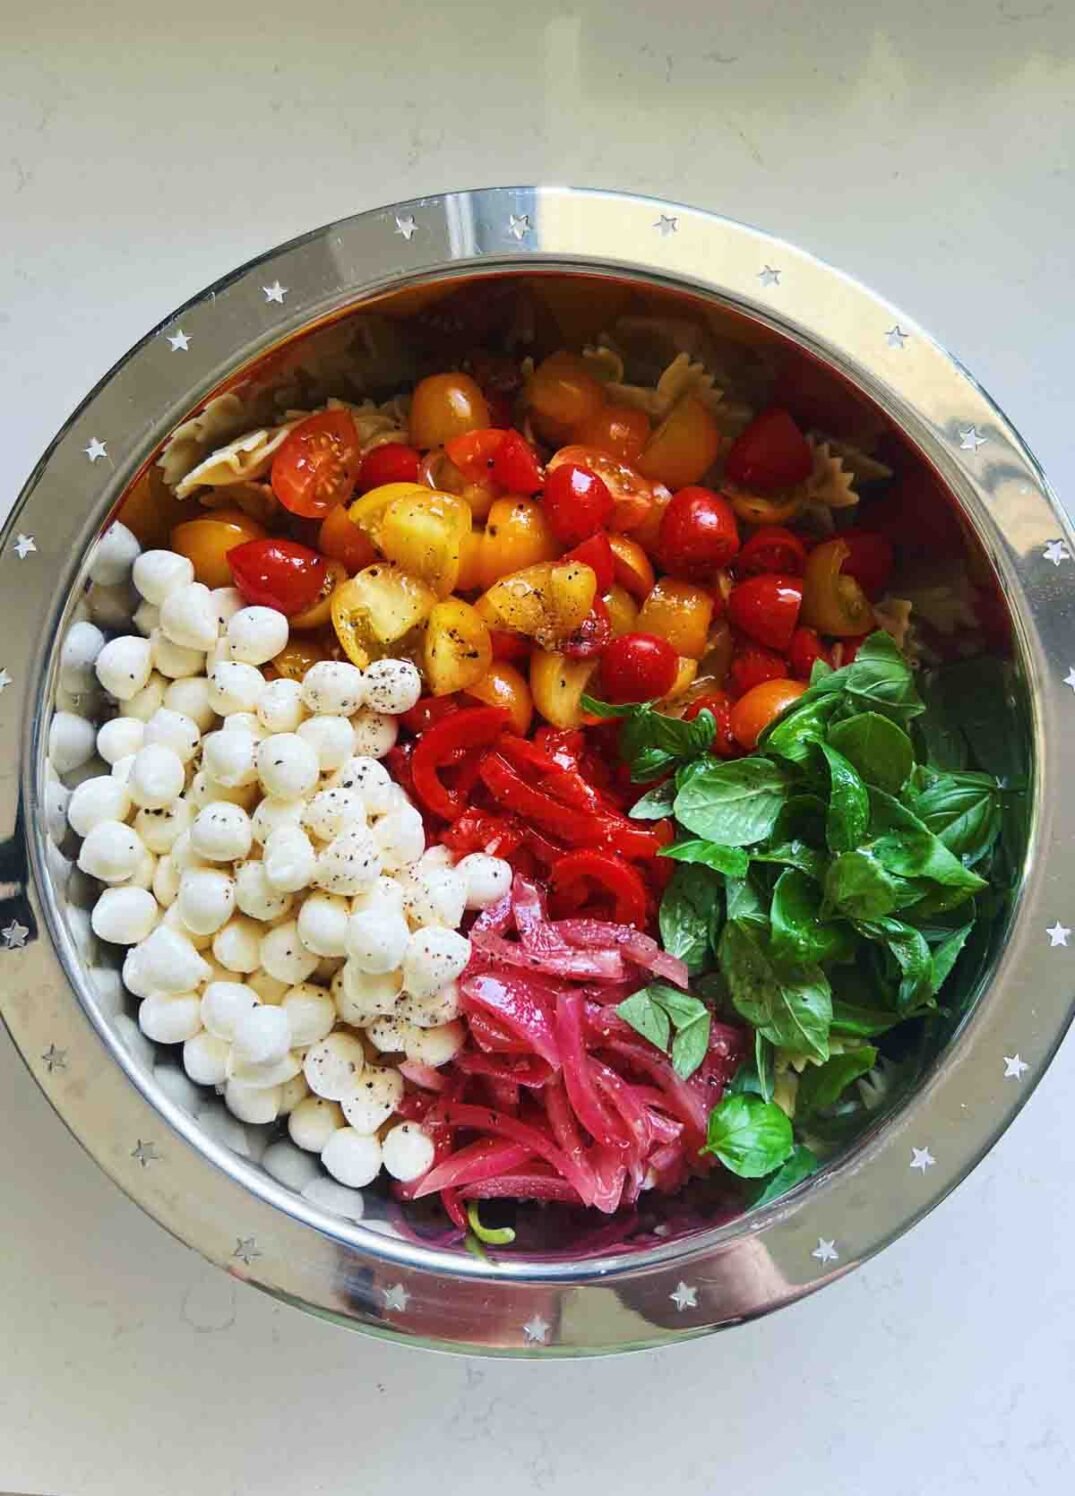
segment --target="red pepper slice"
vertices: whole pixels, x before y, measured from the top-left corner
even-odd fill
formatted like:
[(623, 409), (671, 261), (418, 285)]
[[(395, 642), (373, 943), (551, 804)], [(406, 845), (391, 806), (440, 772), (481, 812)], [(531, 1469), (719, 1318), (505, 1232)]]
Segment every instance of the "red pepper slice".
[(617, 923), (634, 925), (642, 929), (646, 923), (647, 899), (645, 884), (637, 869), (616, 853), (591, 849), (581, 849), (564, 854), (551, 870), (550, 881), (558, 906), (557, 915), (576, 915), (589, 908), (595, 891), (611, 898), (613, 907), (611, 916)]
[(800, 537), (784, 526), (761, 526), (743, 545), (735, 562), (737, 572), (742, 576), (773, 572), (789, 575), (802, 576), (806, 560), (806, 548)]
[(412, 708), (400, 715), (400, 724), (415, 735), (421, 735), (437, 722), (459, 710), (458, 696), (453, 694), (439, 697), (427, 696), (421, 697)]
[(411, 762), (415, 791), (427, 809), (449, 821), (457, 819), (467, 809), (467, 794), (459, 789), (449, 790), (439, 776), (439, 769), (455, 760), (463, 750), (488, 746), (498, 738), (507, 724), (507, 713), (496, 707), (478, 707), (455, 712), (429, 727), (416, 742)]

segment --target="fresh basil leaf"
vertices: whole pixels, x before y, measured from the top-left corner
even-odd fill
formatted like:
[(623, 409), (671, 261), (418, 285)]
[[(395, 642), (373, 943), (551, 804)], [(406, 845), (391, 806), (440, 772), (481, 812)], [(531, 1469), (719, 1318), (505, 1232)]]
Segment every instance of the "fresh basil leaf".
[(722, 874), (740, 878), (746, 874), (751, 859), (742, 848), (723, 846), (717, 843), (699, 838), (679, 842), (661, 849), (661, 855), (678, 862), (703, 864)]
[(931, 982), (933, 993), (938, 992), (949, 975), (959, 956), (973, 927), (973, 923), (968, 923), (948, 936), (943, 942), (933, 948), (931, 958)]
[(828, 725), (839, 704), (839, 699), (834, 694), (809, 698), (804, 695), (796, 702), (773, 724), (764, 731), (758, 743), (762, 750), (799, 765), (809, 763), (814, 757), (825, 736)]
[(996, 781), (984, 774), (965, 772), (953, 774), (925, 774), (926, 783), (909, 797), (913, 812), (931, 832), (940, 838), (949, 851), (968, 866), (981, 861), (993, 847), (1001, 831), (1001, 801)]
[(755, 884), (749, 877), (740, 879), (728, 877), (725, 883), (726, 920), (744, 924), (753, 924), (765, 929), (768, 925), (766, 908)]
[(977, 766), (992, 775), (1012, 783), (1024, 777), (1028, 760), (1028, 746), (1020, 726), (1024, 714), (1019, 708), (1018, 689), (1012, 665), (993, 656), (980, 656), (943, 667), (936, 675), (936, 694), (943, 697), (946, 719), (957, 724), (967, 741)]
[(633, 994), (616, 1008), (618, 1014), (657, 1048), (667, 1054), (671, 1039), (671, 1056), (673, 1067), (682, 1078), (689, 1078), (704, 1060), (708, 1047), (711, 1025), (711, 1012), (699, 999), (666, 983), (655, 982)]
[(773, 843), (801, 841), (813, 846), (825, 847), (825, 825), (827, 810), (826, 802), (816, 794), (796, 793), (789, 796), (778, 817), (772, 833)]
[(870, 806), (866, 786), (849, 761), (828, 743), (821, 743), (821, 750), (824, 755), (830, 774), (830, 798), (826, 822), (826, 839), (830, 851), (838, 853), (857, 849), (865, 838), (869, 823)]
[(694, 760), (708, 750), (715, 734), (715, 719), (710, 711), (704, 709), (692, 722), (662, 714), (645, 704), (635, 708), (634, 714), (624, 719), (619, 738), (619, 752), (624, 761), (630, 766), (632, 777), (636, 782), (654, 778), (672, 768), (677, 762)]
[(826, 678), (834, 673), (834, 668), (821, 658), (817, 658), (813, 663), (811, 670), (809, 681), (809, 685), (813, 687)]
[(751, 1201), (752, 1209), (767, 1204), (785, 1194), (815, 1172), (820, 1167), (820, 1161), (805, 1144), (796, 1144), (784, 1164), (769, 1178), (761, 1192)]
[(711, 1026), (711, 1015), (704, 1005), (699, 1004), (699, 1011), (697, 1015), (678, 1029), (672, 1044), (671, 1057), (673, 1068), (681, 1078), (689, 1078), (698, 1068), (705, 1058), (708, 1049)]
[(659, 912), (659, 926), (662, 943), (668, 952), (683, 959), (691, 971), (698, 971), (705, 965), (710, 946), (710, 925), (713, 906), (720, 902), (720, 891), (710, 870), (701, 866), (683, 865), (677, 868), (662, 897)]
[(666, 982), (658, 981), (648, 985), (645, 990), (669, 1017), (673, 1027), (677, 1032), (707, 1014), (709, 1009), (696, 997)]
[(738, 1094), (761, 1095), (761, 1083), (755, 1062), (745, 1061), (739, 1067), (732, 1078), (725, 1087), (723, 1093), (725, 1097)]
[(831, 1021), (831, 991), (822, 969), (812, 964), (789, 966), (774, 959), (759, 929), (736, 921), (727, 923), (721, 938), (718, 956), (736, 1011), (775, 1045), (823, 1060), (828, 1057), (828, 1034)]
[(926, 705), (926, 712), (916, 720), (913, 726), (920, 757), (935, 768), (944, 771), (959, 771), (968, 767), (968, 742), (957, 721), (953, 718), (946, 702), (942, 681), (944, 671), (929, 671), (918, 675), (918, 686)]
[(793, 962), (821, 962), (847, 952), (848, 940), (843, 928), (821, 917), (822, 891), (816, 881), (797, 869), (788, 867), (779, 877), (774, 888), (770, 911), (772, 952), (778, 959)]
[(902, 724), (925, 711), (917, 691), (913, 673), (901, 652), (889, 635), (881, 630), (869, 635), (859, 648), (853, 663), (821, 682), (822, 688), (842, 688), (850, 704), (857, 710), (874, 710)]
[(893, 875), (880, 861), (871, 848), (839, 854), (830, 864), (824, 883), (825, 904), (848, 918), (866, 920), (883, 917), (916, 901), (921, 895), (923, 890), (907, 880)]
[(908, 809), (893, 797), (872, 787), (869, 791), (871, 815), (872, 852), (887, 871), (901, 877), (932, 880), (950, 889), (973, 893), (987, 886), (985, 880), (970, 870)]
[(901, 1013), (906, 1014), (925, 1003), (933, 996), (934, 989), (932, 981), (933, 961), (929, 946), (921, 932), (910, 925), (891, 918), (882, 918), (875, 921), (861, 921), (855, 927), (867, 938), (884, 944), (898, 964), (902, 975), (896, 1001)]
[(750, 848), (750, 861), (758, 863), (780, 865), (797, 869), (817, 882), (822, 882), (829, 862), (825, 854), (797, 840), (787, 842), (778, 842), (764, 848)]
[(700, 1151), (716, 1155), (731, 1172), (745, 1178), (760, 1178), (780, 1167), (790, 1155), (794, 1147), (791, 1122), (783, 1111), (773, 1103), (748, 1095), (725, 1096), (710, 1113), (706, 1145)]
[(787, 782), (782, 770), (761, 756), (732, 761), (710, 760), (706, 768), (693, 774), (677, 793), (674, 803), (674, 814), (679, 823), (697, 836), (728, 846), (747, 846), (762, 841), (771, 831), (787, 796)]
[(630, 718), (638, 709), (637, 704), (617, 704), (607, 703), (583, 693), (580, 699), (582, 709), (587, 713), (601, 719), (623, 719)]
[(898, 794), (910, 774), (914, 764), (914, 755), (911, 740), (905, 731), (887, 717), (875, 712), (864, 712), (834, 724), (828, 732), (828, 742), (848, 760), (863, 780), (893, 794)]
[(874, 1046), (867, 1045), (829, 1057), (823, 1065), (807, 1066), (800, 1077), (796, 1095), (795, 1111), (797, 1120), (834, 1104), (850, 1084), (873, 1068), (877, 1061), (878, 1051)]
[(832, 1034), (853, 1037), (872, 1037), (882, 1034), (901, 1021), (901, 1015), (880, 1009), (850, 1004), (834, 996), (833, 1003)]
[(775, 1081), (775, 1051), (773, 1046), (761, 1033), (755, 1031), (755, 1069), (757, 1077), (759, 1093), (765, 1101), (772, 1101)]
[(663, 1053), (667, 1053), (672, 1031), (668, 1014), (655, 1002), (647, 989), (642, 989), (616, 1006), (616, 1014)]
[(668, 780), (645, 793), (632, 807), (629, 812), (630, 818), (646, 820), (662, 819), (672, 814), (672, 807), (676, 792), (675, 784), (672, 780)]

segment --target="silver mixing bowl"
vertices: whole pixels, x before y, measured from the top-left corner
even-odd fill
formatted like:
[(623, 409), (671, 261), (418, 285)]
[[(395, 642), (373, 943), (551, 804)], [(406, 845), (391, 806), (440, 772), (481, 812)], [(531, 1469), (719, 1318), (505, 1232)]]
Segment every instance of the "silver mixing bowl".
[[(915, 1222), (964, 1177), (1008, 1125), (1045, 1069), (1072, 1016), (1074, 802), (1064, 793), (1075, 714), (1072, 536), (1033, 459), (1004, 416), (956, 362), (892, 306), (807, 254), (747, 227), (675, 204), (589, 191), (529, 187), (448, 194), (360, 215), (317, 231), (228, 276), (169, 318), (124, 358), (69, 420), (29, 480), (0, 542), (0, 764), (0, 1010), (29, 1068), (73, 1133), (120, 1186), (171, 1232), (235, 1275), (328, 1318), (415, 1343), (500, 1354), (578, 1355), (674, 1342), (775, 1309), (847, 1272)], [(228, 434), (288, 398), (338, 392), (341, 377), (387, 394), (410, 377), (391, 329), (462, 277), (589, 276), (570, 300), (583, 320), (617, 284), (713, 332), (782, 353), (877, 407), (904, 451), (942, 480), (1011, 615), (1016, 687), (995, 709), (1030, 750), (1020, 871), (1009, 907), (965, 1006), (923, 1060), (915, 1088), (880, 1111), (870, 1131), (813, 1178), (770, 1206), (731, 1221), (669, 1211), (632, 1236), (563, 1226), (540, 1247), (483, 1260), (444, 1243), (418, 1214), (407, 1217), (377, 1192), (340, 1191), (286, 1143), (236, 1122), (139, 1033), (115, 969), (88, 931), (88, 890), (49, 807), (48, 726), (56, 708), (92, 714), (93, 700), (67, 697), (58, 687), (58, 641), (84, 599), (98, 538), (114, 514), (151, 531), (166, 503), (153, 462), (172, 430), (226, 389), (230, 399), (212, 407)]]

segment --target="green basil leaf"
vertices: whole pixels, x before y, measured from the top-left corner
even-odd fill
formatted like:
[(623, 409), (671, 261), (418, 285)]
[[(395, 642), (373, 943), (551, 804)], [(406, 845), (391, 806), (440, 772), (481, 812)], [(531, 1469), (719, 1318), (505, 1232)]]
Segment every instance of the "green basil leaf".
[(824, 739), (828, 725), (839, 704), (839, 699), (834, 694), (808, 698), (804, 693), (774, 724), (765, 729), (758, 743), (764, 752), (773, 754), (795, 764), (806, 764), (812, 760)]
[(780, 1167), (790, 1155), (794, 1146), (791, 1123), (785, 1113), (773, 1103), (748, 1095), (732, 1095), (722, 1099), (710, 1114), (706, 1144), (701, 1152), (714, 1154), (732, 1172), (743, 1178), (760, 1178)]
[(659, 926), (662, 943), (668, 952), (683, 959), (691, 971), (698, 971), (705, 965), (710, 943), (710, 925), (713, 906), (720, 903), (720, 889), (709, 869), (701, 866), (684, 865), (677, 868), (662, 898), (659, 911)]
[(619, 738), (619, 753), (631, 769), (632, 777), (637, 781), (653, 778), (669, 769), (678, 761), (695, 759), (707, 751), (715, 734), (715, 719), (710, 711), (704, 709), (692, 722), (660, 713), (647, 703), (635, 708), (632, 715), (624, 719)]
[(623, 719), (632, 717), (639, 709), (636, 704), (617, 704), (607, 703), (583, 693), (580, 699), (583, 710), (587, 713), (602, 719)]
[(679, 1028), (672, 1043), (671, 1056), (672, 1064), (676, 1074), (685, 1079), (690, 1077), (702, 1063), (708, 1050), (711, 1025), (711, 1016), (708, 1010), (699, 1004), (701, 1010), (697, 1016)]
[(893, 797), (872, 787), (869, 791), (871, 815), (872, 852), (887, 871), (901, 877), (927, 879), (968, 895), (986, 887), (986, 881), (970, 870), (908, 809)]
[(775, 1048), (761, 1033), (755, 1031), (755, 1067), (759, 1093), (766, 1102), (773, 1099), (775, 1076)]
[(667, 1053), (672, 1030), (668, 1015), (653, 999), (648, 989), (643, 988), (616, 1006), (615, 1012), (636, 1031), (663, 1053)]
[(907, 880), (893, 875), (882, 864), (871, 848), (839, 854), (830, 865), (824, 883), (825, 905), (852, 919), (867, 920), (882, 917), (915, 902), (924, 891)]
[(833, 724), (828, 733), (828, 742), (848, 760), (863, 780), (893, 794), (898, 794), (910, 774), (914, 764), (914, 755), (911, 741), (906, 732), (887, 717), (875, 712), (865, 712)]
[(866, 1045), (831, 1057), (821, 1066), (807, 1066), (800, 1077), (796, 1097), (796, 1119), (803, 1118), (814, 1112), (832, 1106), (850, 1084), (873, 1068), (877, 1061), (878, 1051), (874, 1046)]
[(973, 927), (971, 922), (955, 931), (932, 950), (931, 986), (934, 993), (938, 992), (947, 978), (960, 954)]
[(731, 761), (710, 760), (705, 768), (693, 774), (676, 794), (673, 813), (681, 825), (699, 837), (728, 846), (747, 846), (761, 841), (769, 835), (787, 797), (787, 782), (783, 773), (777, 766), (764, 758), (757, 757)]
[(755, 1063), (750, 1061), (744, 1061), (739, 1067), (732, 1078), (724, 1088), (724, 1096), (738, 1094), (761, 1095), (761, 1083)]
[(742, 878), (748, 870), (750, 858), (742, 848), (723, 846), (717, 843), (699, 838), (677, 842), (662, 849), (660, 855), (679, 862), (703, 864), (722, 874)]
[(833, 1004), (832, 1034), (851, 1037), (874, 1037), (887, 1031), (901, 1020), (901, 1016), (881, 1009), (855, 1005), (834, 997)]
[(897, 996), (897, 1004), (901, 1012), (905, 1014), (929, 1001), (935, 990), (932, 979), (933, 959), (929, 946), (921, 932), (910, 925), (891, 918), (882, 918), (875, 921), (861, 921), (855, 927), (869, 939), (883, 943), (895, 959), (901, 971), (901, 980)]
[(783, 1195), (814, 1173), (820, 1165), (820, 1161), (805, 1144), (796, 1144), (784, 1164), (769, 1178), (764, 1187), (751, 1203), (753, 1208), (767, 1204)]
[(666, 982), (658, 981), (648, 985), (645, 990), (651, 997), (667, 1014), (674, 1028), (677, 1032), (708, 1014), (709, 1010), (700, 999)]
[(1013, 782), (1025, 777), (1028, 760), (1028, 745), (1019, 725), (1024, 715), (1019, 706), (1019, 694), (1012, 665), (993, 656), (980, 656), (943, 667), (936, 674), (936, 695), (943, 696), (945, 719), (957, 724), (969, 745), (977, 766), (992, 775)]
[(779, 877), (774, 888), (770, 912), (772, 952), (776, 958), (791, 962), (820, 962), (848, 952), (848, 937), (840, 926), (823, 919), (821, 914), (822, 892), (816, 881), (797, 869), (788, 867)]
[(966, 773), (926, 775), (928, 782), (910, 797), (911, 808), (928, 830), (938, 837), (952, 854), (968, 865), (981, 861), (993, 847), (1001, 830), (1001, 800), (996, 781), (986, 774)]
[(861, 645), (853, 662), (822, 682), (822, 688), (843, 688), (849, 703), (857, 710), (874, 710), (900, 723), (905, 723), (925, 710), (918, 694), (913, 673), (898, 647), (887, 633), (879, 631), (870, 635)]
[(767, 908), (753, 880), (749, 876), (741, 879), (728, 877), (725, 882), (725, 899), (727, 920), (739, 923), (756, 925), (764, 929), (768, 927)]
[(674, 782), (669, 780), (648, 791), (633, 805), (629, 812), (630, 818), (647, 820), (660, 819), (671, 815), (676, 791)]
[(801, 841), (816, 847), (825, 847), (825, 826), (827, 810), (826, 802), (817, 795), (805, 793), (796, 793), (789, 796), (777, 819), (772, 835), (774, 843)]
[(750, 848), (750, 860), (757, 863), (779, 865), (797, 869), (818, 883), (822, 882), (828, 865), (828, 860), (824, 853), (820, 852), (800, 841), (795, 840), (788, 842), (778, 842), (764, 848)]
[(821, 747), (830, 773), (830, 799), (826, 822), (826, 838), (830, 851), (839, 853), (857, 849), (865, 838), (869, 823), (870, 806), (866, 787), (857, 772), (846, 758), (827, 743), (821, 743)]
[(735, 1010), (775, 1045), (822, 1060), (828, 1059), (828, 1036), (831, 1019), (831, 990), (822, 969), (812, 964), (789, 966), (775, 960), (764, 942), (763, 931), (736, 921), (727, 923), (720, 940), (719, 958)]

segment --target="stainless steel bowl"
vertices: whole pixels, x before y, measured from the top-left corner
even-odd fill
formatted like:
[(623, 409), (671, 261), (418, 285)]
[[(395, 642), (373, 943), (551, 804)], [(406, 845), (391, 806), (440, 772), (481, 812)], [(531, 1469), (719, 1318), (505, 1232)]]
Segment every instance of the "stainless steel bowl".
[[(770, 1311), (847, 1272), (915, 1222), (964, 1177), (1010, 1122), (1046, 1067), (1072, 1016), (1070, 929), (1075, 808), (1064, 793), (1075, 712), (1075, 637), (1070, 579), (1075, 542), (1032, 457), (999, 410), (952, 358), (892, 306), (807, 254), (747, 227), (675, 204), (588, 191), (526, 188), (459, 193), (401, 204), (325, 227), (232, 274), (179, 310), (122, 360), (66, 424), (26, 485), (0, 543), (0, 586), (5, 605), (0, 686), (0, 1010), (31, 1071), (69, 1127), (113, 1179), (170, 1231), (240, 1278), (334, 1320), (421, 1344), (502, 1354), (578, 1355), (669, 1343)], [(1029, 742), (1032, 766), (1022, 872), (1009, 913), (966, 1012), (924, 1064), (919, 1084), (846, 1154), (775, 1204), (732, 1221), (670, 1215), (628, 1240), (562, 1234), (540, 1250), (483, 1261), (449, 1246), (375, 1196), (332, 1191), (255, 1129), (240, 1127), (138, 1033), (118, 979), (88, 935), (85, 888), (48, 816), (47, 734), (56, 707), (92, 714), (93, 701), (58, 695), (57, 643), (84, 596), (101, 532), (116, 511), (149, 524), (162, 496), (152, 463), (173, 429), (225, 389), (230, 399), (212, 408), (236, 429), (293, 391), (337, 393), (343, 346), (351, 373), (365, 360), (367, 386), (392, 390), (409, 371), (386, 367), (380, 332), (462, 278), (553, 274), (590, 277), (575, 306), (596, 308), (613, 282), (753, 345), (779, 349), (874, 404), (906, 451), (941, 477), (1008, 603), (1019, 686), (997, 708)]]

